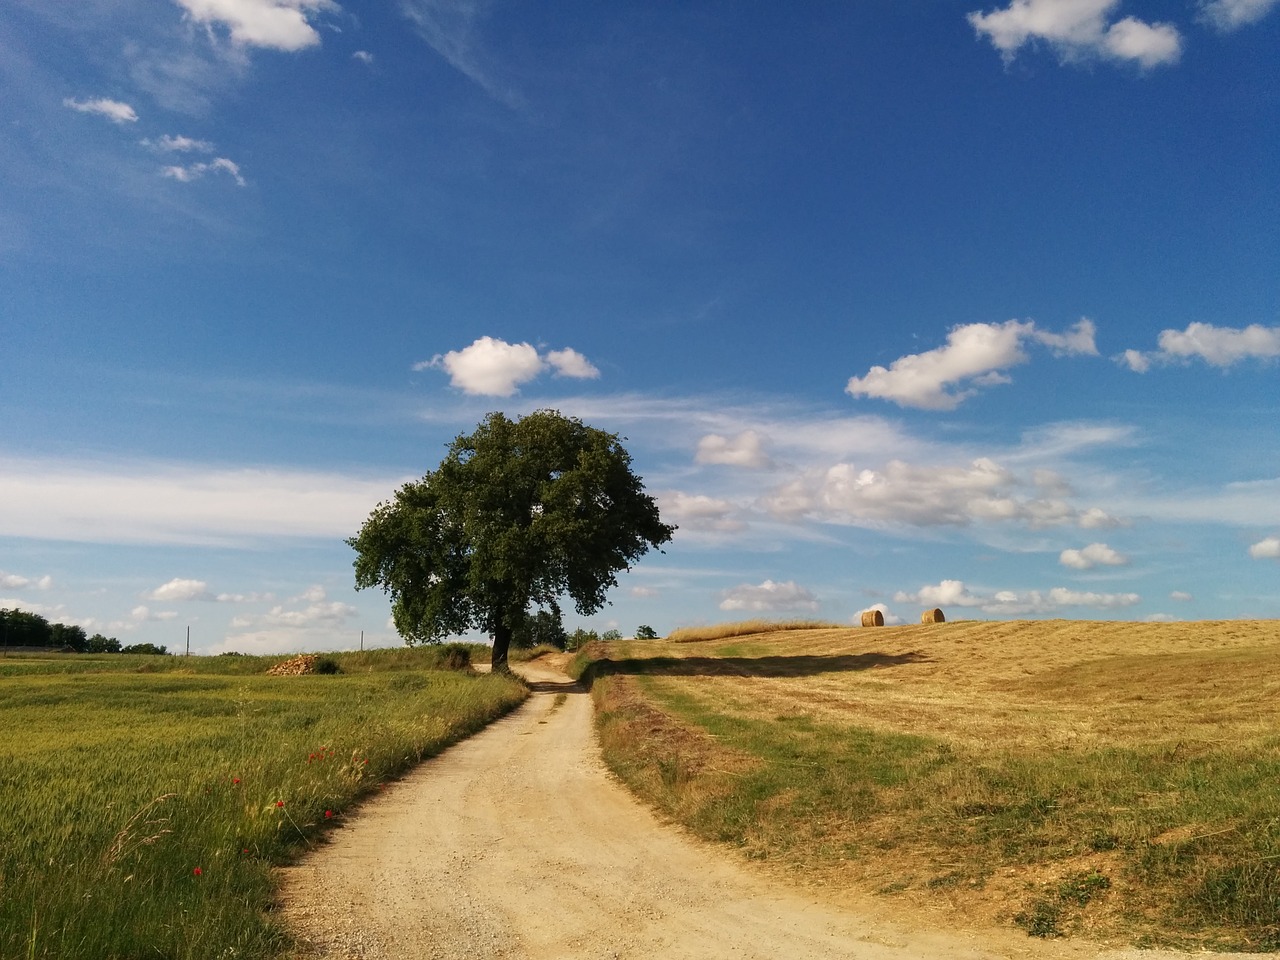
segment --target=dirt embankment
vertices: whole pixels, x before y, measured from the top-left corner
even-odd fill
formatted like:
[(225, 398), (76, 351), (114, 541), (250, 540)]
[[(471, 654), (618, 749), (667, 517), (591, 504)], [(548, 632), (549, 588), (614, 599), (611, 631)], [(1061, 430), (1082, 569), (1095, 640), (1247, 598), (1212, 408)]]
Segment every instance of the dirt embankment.
[(600, 760), (592, 732), (590, 698), (551, 666), (536, 663), (521, 667), (536, 691), (524, 707), (395, 784), (300, 864), (282, 871), (282, 914), (303, 943), (302, 957), (384, 960), (511, 958), (515, 960), (619, 960), (755, 958), (857, 958), (865, 960), (1032, 958), (1173, 957), (1177, 954), (1107, 951), (1087, 944), (1037, 942), (1016, 931), (946, 931), (886, 900), (835, 904), (794, 891), (661, 823), (611, 779)]

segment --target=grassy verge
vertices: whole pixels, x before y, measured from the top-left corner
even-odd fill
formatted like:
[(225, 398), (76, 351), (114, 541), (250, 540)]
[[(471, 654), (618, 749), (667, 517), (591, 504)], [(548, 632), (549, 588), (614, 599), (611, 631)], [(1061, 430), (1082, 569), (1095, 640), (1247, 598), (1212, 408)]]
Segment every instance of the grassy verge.
[(0, 958), (248, 958), (276, 956), (285, 946), (284, 934), (270, 921), (270, 868), (307, 846), (388, 780), (510, 710), (527, 695), (522, 685), (509, 678), (424, 669), (434, 659), (429, 651), (375, 651), (337, 656), (345, 673), (329, 676), (267, 677), (260, 673), (274, 658), (111, 658), (85, 669), (79, 657), (5, 662), (0, 703), (0, 809), (4, 810), (0, 858)]
[(1055, 624), (963, 624), (868, 630), (808, 630), (684, 644), (637, 644), (594, 648), (587, 654), (606, 761), (636, 792), (701, 835), (824, 885), (933, 901), (971, 922), (1013, 923), (1035, 936), (1084, 935), (1147, 945), (1257, 949), (1280, 948), (1280, 705), (1273, 665), (1280, 643), (1276, 624)]

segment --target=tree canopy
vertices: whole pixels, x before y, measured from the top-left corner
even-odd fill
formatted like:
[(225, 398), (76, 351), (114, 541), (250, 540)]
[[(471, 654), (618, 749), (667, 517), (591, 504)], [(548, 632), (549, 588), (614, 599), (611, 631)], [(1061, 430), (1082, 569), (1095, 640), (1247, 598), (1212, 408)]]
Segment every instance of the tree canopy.
[(618, 573), (671, 538), (675, 528), (662, 522), (654, 499), (646, 494), (618, 437), (551, 410), (540, 410), (516, 420), (491, 412), (472, 434), (457, 436), (437, 470), (400, 488), (391, 501), (378, 504), (350, 544), (355, 550), (356, 588), (381, 587), (391, 598), (395, 626), (407, 643), (432, 642), (476, 628), (493, 638), (492, 666), (504, 670), (513, 632), (524, 624), (531, 606), (557, 610), (558, 599), (568, 596), (580, 614), (589, 615), (602, 607)]

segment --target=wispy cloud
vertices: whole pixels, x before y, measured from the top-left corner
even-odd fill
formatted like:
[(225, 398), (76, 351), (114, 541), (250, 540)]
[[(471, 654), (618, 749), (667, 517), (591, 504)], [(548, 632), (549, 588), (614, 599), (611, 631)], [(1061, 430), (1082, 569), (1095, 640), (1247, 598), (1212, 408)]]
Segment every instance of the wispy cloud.
[(1055, 50), (1064, 63), (1101, 59), (1120, 62), (1134, 62), (1145, 68), (1176, 63), (1182, 53), (1182, 38), (1176, 27), (1168, 23), (1148, 23), (1134, 17), (1114, 18), (1121, 0), (1012, 0), (1009, 6), (986, 13), (970, 12), (967, 18), (979, 36), (987, 38), (1008, 62), (1027, 44), (1045, 43)]
[(1280, 5), (1280, 0), (1210, 0), (1202, 3), (1202, 15), (1205, 20), (1220, 31), (1227, 32), (1258, 22)]
[(664, 520), (673, 523), (684, 532), (734, 533), (745, 529), (746, 523), (734, 516), (735, 508), (728, 500), (697, 494), (689, 494), (677, 491), (661, 494), (657, 497)]
[(230, 176), (238, 186), (242, 187), (246, 186), (246, 182), (240, 171), (239, 165), (228, 159), (219, 157), (207, 163), (201, 162), (185, 165), (176, 165), (166, 166), (161, 169), (161, 176), (185, 183), (192, 182), (201, 178), (209, 173), (224, 173)]
[(828, 522), (876, 526), (967, 526), (977, 523), (1016, 522), (1035, 529), (1070, 524), (1094, 528), (1117, 522), (1097, 506), (1083, 511), (1062, 497), (1046, 496), (1036, 484), (1036, 474), (1026, 480), (990, 458), (980, 458), (965, 465), (918, 465), (892, 459), (880, 469), (862, 468), (845, 462), (813, 470), (772, 490), (760, 501), (767, 512), (782, 519), (812, 518)]
[(385, 498), (408, 478), (364, 479), (345, 475), (266, 468), (229, 469), (191, 464), (84, 462), (0, 458), (0, 536), (106, 543), (172, 543), (216, 545), (238, 545), (284, 538), (342, 538), (353, 534), (376, 503)]
[(772, 463), (764, 449), (764, 439), (757, 430), (745, 430), (732, 437), (727, 437), (716, 434), (707, 434), (699, 440), (695, 459), (697, 463), (726, 465), (754, 469), (768, 468)]
[(865, 376), (850, 378), (845, 391), (855, 397), (870, 397), (888, 400), (901, 406), (937, 410), (952, 410), (985, 387), (1012, 382), (1003, 371), (1029, 361), (1024, 347), (1031, 342), (1047, 346), (1057, 355), (1096, 355), (1095, 328), (1091, 320), (1083, 319), (1066, 333), (1060, 334), (1038, 329), (1034, 321), (1008, 321), (1004, 323), (976, 323), (953, 328), (948, 335), (946, 345), (923, 353), (904, 356), (894, 361), (889, 368), (874, 366)]
[(1045, 591), (1037, 590), (1017, 591), (1013, 590), (973, 591), (962, 580), (944, 580), (935, 585), (927, 585), (914, 592), (898, 592), (894, 598), (895, 602), (912, 602), (928, 607), (947, 607), (976, 608), (986, 613), (1009, 616), (1042, 615), (1072, 608), (1085, 608), (1108, 611), (1126, 608), (1141, 603), (1141, 596), (1135, 593), (1102, 593), (1087, 591), (1077, 591), (1064, 587), (1055, 587)]
[(726, 591), (719, 606), (723, 611), (816, 611), (820, 605), (812, 592), (793, 581), (779, 582), (767, 579), (758, 585), (742, 584)]
[(25, 589), (48, 590), (53, 586), (53, 580), (51, 576), (31, 577), (10, 573), (0, 570), (0, 588), (7, 589)]
[(514, 109), (523, 107), (524, 99), (514, 88), (500, 81), (489, 63), (478, 36), (480, 23), (487, 17), (490, 5), (482, 0), (402, 0), (401, 9), (424, 41), (449, 64), (473, 82), (494, 99)]
[(165, 134), (155, 140), (149, 139), (144, 139), (140, 141), (142, 145), (158, 152), (193, 152), (208, 153), (213, 151), (214, 146), (211, 142), (192, 138), (180, 135), (169, 135)]
[(139, 118), (133, 107), (123, 102), (105, 98), (99, 98), (81, 101), (71, 98), (63, 99), (63, 105), (75, 111), (102, 116), (118, 124), (137, 122)]

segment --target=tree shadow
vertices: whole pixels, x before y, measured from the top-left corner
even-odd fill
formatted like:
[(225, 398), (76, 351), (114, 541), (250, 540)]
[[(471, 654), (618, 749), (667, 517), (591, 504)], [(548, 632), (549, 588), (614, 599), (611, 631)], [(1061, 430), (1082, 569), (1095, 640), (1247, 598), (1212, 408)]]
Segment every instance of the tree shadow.
[(856, 654), (771, 656), (755, 657), (704, 657), (602, 658), (593, 662), (588, 670), (593, 677), (613, 675), (702, 676), (730, 676), (779, 678), (812, 676), (825, 673), (852, 672), (934, 662), (932, 658), (914, 650), (899, 654), (871, 652)]

